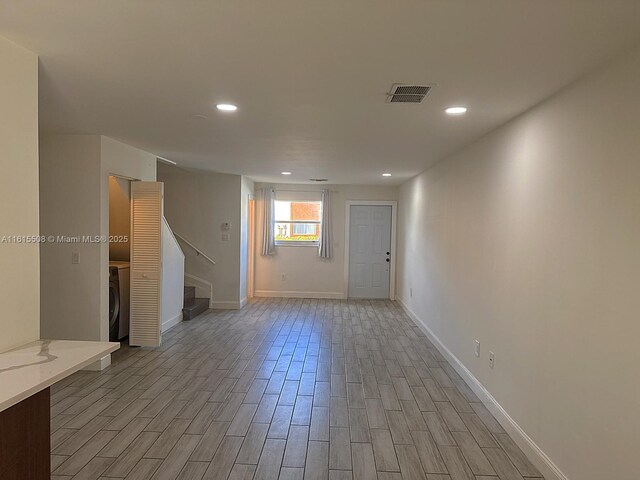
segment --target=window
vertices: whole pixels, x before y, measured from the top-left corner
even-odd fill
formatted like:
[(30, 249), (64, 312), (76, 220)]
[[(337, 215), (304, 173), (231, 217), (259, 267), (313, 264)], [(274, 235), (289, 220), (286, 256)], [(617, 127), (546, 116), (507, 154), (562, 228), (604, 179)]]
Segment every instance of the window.
[(275, 215), (274, 236), (276, 245), (318, 245), (320, 235), (321, 221), (321, 202), (317, 201), (291, 201), (275, 200), (274, 205)]
[(313, 224), (305, 224), (297, 223), (292, 225), (292, 232), (294, 236), (299, 235), (316, 235), (317, 225)]

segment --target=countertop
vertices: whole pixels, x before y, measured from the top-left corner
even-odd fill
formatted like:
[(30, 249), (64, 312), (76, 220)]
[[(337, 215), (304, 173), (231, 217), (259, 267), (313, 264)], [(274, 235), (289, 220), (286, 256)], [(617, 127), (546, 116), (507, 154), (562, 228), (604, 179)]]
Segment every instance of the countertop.
[(120, 343), (103, 342), (59, 340), (38, 340), (0, 354), (0, 412), (12, 406), (98, 360), (119, 348)]

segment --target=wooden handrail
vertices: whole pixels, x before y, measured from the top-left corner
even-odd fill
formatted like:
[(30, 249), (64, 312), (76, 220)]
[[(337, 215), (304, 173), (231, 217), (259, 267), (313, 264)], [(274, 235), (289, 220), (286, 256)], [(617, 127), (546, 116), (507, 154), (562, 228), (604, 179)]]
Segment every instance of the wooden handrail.
[(185, 238), (179, 234), (175, 232), (174, 231), (174, 235), (181, 240), (195, 251), (198, 256), (201, 256), (211, 263), (212, 265), (216, 265), (216, 262), (197, 247)]

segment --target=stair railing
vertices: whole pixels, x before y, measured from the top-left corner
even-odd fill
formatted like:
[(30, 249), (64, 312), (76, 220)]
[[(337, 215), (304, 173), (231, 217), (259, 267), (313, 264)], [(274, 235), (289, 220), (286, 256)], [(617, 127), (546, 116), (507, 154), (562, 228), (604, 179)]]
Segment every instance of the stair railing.
[(180, 239), (187, 245), (195, 251), (197, 256), (201, 256), (213, 265), (216, 265), (216, 262), (210, 257), (192, 243), (178, 233), (174, 232), (175, 236)]

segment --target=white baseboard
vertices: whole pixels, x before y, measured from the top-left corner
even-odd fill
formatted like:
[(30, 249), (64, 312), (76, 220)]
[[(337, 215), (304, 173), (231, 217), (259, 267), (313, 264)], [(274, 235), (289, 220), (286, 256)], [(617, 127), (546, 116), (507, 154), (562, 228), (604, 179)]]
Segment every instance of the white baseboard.
[(101, 371), (111, 365), (111, 354), (108, 355), (86, 366), (81, 370), (90, 371)]
[(215, 309), (224, 309), (237, 310), (241, 308), (241, 302), (233, 301), (211, 301), (210, 304), (210, 308)]
[(179, 314), (168, 320), (162, 323), (161, 328), (161, 332), (163, 333), (179, 323), (183, 321), (183, 315), (181, 311)]
[(273, 291), (257, 290), (253, 292), (255, 297), (263, 297), (286, 298), (303, 298), (326, 299), (345, 299), (344, 293), (340, 292), (320, 292), (298, 291)]
[(239, 304), (240, 309), (244, 307), (248, 302), (248, 298), (246, 297), (244, 297), (240, 302), (240, 306)]
[(422, 319), (417, 316), (400, 297), (396, 295), (396, 300), (407, 314), (425, 334), (484, 404), (529, 459), (544, 476), (546, 480), (568, 480), (568, 478), (514, 420), (482, 384), (451, 351), (447, 348)]

